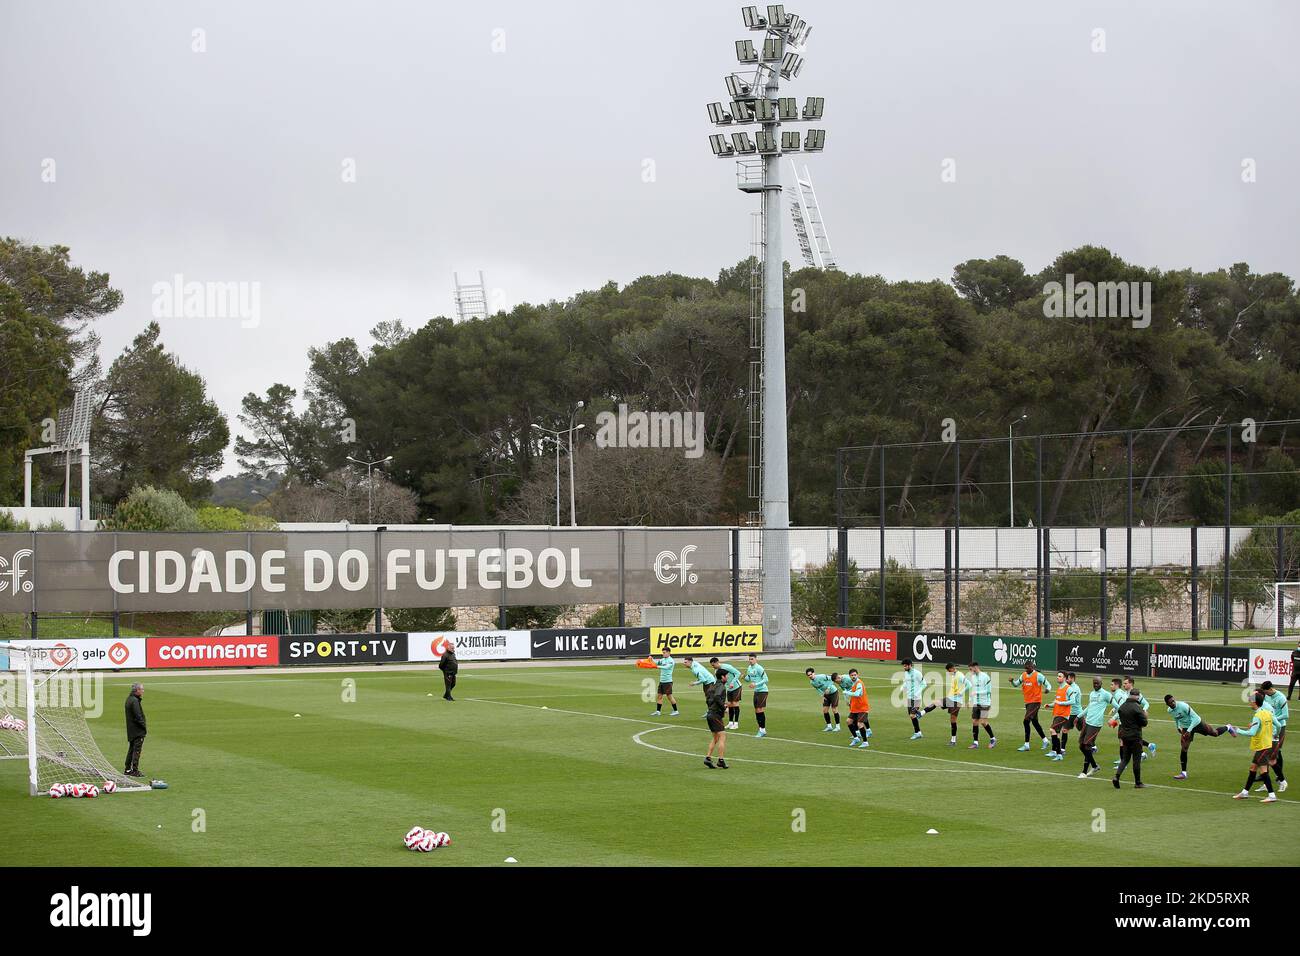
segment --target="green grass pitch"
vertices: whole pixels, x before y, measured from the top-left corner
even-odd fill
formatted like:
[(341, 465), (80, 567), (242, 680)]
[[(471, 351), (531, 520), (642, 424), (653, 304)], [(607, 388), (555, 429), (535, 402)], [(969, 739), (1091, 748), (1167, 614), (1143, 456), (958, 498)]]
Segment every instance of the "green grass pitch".
[[(419, 866), (501, 865), (509, 856), (524, 865), (1029, 865), (1114, 866), (1121, 857), (1143, 866), (1258, 865), (1260, 851), (1284, 865), (1300, 862), (1300, 789), (1270, 806), (1228, 799), (1244, 782), (1249, 757), (1246, 740), (1196, 738), (1191, 750), (1190, 781), (1174, 783), (1179, 741), (1161, 700), (1166, 691), (1187, 699), (1209, 722), (1249, 724), (1241, 687), (1144, 679), (1158, 754), (1143, 765), (1147, 791), (1114, 790), (1108, 780), (1117, 749), (1112, 730), (1103, 730), (1099, 777), (1082, 781), (1075, 734), (1065, 763), (1051, 763), (1038, 748), (1023, 754), (1020, 695), (998, 671), (997, 749), (968, 751), (970, 719), (963, 712), (958, 747), (949, 748), (947, 715), (938, 710), (923, 718), (924, 740), (910, 741), (910, 722), (895, 702), (894, 665), (864, 665), (875, 733), (870, 752), (847, 748), (847, 732), (823, 733), (819, 696), (808, 687), (802, 668), (848, 670), (849, 661), (767, 658), (772, 681), (767, 739), (757, 740), (747, 688), (740, 731), (728, 734), (728, 771), (706, 769), (702, 694), (679, 679), (680, 718), (652, 718), (642, 694), (649, 672), (627, 663), (593, 666), (463, 667), (456, 703), (442, 702), (440, 674), (425, 670), (306, 673), (155, 674), (144, 678), (150, 729), (141, 768), (171, 784), (167, 791), (56, 801), (26, 797), (25, 763), (0, 761), (0, 863), (7, 865), (396, 865)], [(125, 753), (121, 709), (131, 679), (114, 675), (105, 680), (105, 716), (90, 722), (103, 750), (116, 763)], [(427, 855), (405, 851), (401, 836), (416, 824), (450, 832), (454, 845)], [(347, 701), (345, 681), (355, 681), (355, 701)]]

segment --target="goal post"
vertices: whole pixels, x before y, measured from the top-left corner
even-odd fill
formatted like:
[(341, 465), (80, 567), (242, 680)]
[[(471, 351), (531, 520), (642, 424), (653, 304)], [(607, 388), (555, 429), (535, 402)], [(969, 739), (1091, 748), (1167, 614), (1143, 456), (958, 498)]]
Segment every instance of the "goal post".
[(1300, 581), (1275, 582), (1273, 586), (1273, 630), (1275, 639), (1300, 638)]
[[(11, 643), (0, 646), (9, 655), (10, 671), (0, 673), (0, 759), (26, 759), (29, 794), (47, 795), (52, 784), (84, 783), (99, 786), (111, 780), (119, 792), (150, 790), (149, 785), (116, 769), (101, 752), (87, 721), (85, 675), (78, 673), (76, 653), (61, 661), (47, 648), (33, 644)], [(103, 698), (92, 693), (91, 700)]]

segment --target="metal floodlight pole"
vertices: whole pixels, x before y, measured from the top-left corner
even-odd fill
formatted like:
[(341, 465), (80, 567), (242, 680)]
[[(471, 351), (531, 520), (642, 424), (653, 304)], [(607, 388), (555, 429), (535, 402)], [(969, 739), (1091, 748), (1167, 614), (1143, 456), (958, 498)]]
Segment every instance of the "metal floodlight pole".
[(555, 496), (556, 504), (555, 527), (560, 527), (561, 492), (560, 471), (562, 454), (564, 445), (560, 437), (564, 432), (560, 430), (551, 430), (533, 422), (532, 427), (551, 437), (556, 446)]
[(347, 460), (366, 467), (367, 471), (368, 513), (368, 523), (373, 524), (373, 479), (372, 474), (374, 466), (383, 464), (392, 460), (393, 456), (390, 455), (384, 458), (372, 461), (362, 461), (346, 455)]
[(1013, 428), (1027, 419), (1027, 414), (1023, 414), (1008, 425), (1008, 450), (1009, 472), (1009, 527), (1014, 528), (1014, 489)]
[(576, 502), (574, 468), (574, 448), (573, 441), (575, 431), (583, 429), (583, 425), (574, 426), (574, 422), (577, 412), (586, 406), (584, 401), (579, 401), (571, 413), (570, 421), (568, 450), (569, 454), (570, 508), (571, 526), (576, 527)]

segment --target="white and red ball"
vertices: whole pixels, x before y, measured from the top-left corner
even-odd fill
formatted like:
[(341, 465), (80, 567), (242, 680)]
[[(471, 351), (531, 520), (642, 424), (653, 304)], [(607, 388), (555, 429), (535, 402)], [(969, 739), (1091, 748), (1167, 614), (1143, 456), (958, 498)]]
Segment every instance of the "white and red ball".
[(115, 781), (110, 779), (104, 781), (102, 789), (102, 792), (106, 794), (111, 794), (117, 791), (117, 785)]
[(417, 849), (417, 845), (423, 837), (427, 831), (423, 827), (415, 826), (404, 836), (404, 844), (409, 849)]
[(49, 797), (56, 799), (61, 798), (67, 795), (67, 789), (64, 784), (55, 782), (57, 783), (52, 784), (49, 790)]
[(416, 849), (421, 852), (429, 852), (436, 848), (436, 834), (432, 831), (426, 830), (416, 845)]
[(94, 785), (88, 785), (84, 795), (88, 798), (96, 798), (100, 796), (100, 789)]

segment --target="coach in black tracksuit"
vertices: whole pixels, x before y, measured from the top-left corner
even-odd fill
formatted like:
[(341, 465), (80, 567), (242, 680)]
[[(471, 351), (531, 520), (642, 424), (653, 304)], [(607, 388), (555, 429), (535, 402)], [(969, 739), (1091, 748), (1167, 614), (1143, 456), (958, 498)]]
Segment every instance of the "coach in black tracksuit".
[(129, 745), (125, 768), (125, 776), (142, 777), (138, 766), (143, 745), (147, 733), (146, 720), (142, 705), (143, 686), (139, 683), (134, 683), (125, 704), (126, 730)]
[(459, 663), (455, 655), (454, 647), (449, 642), (441, 657), (438, 665), (443, 674), (445, 691), (442, 699), (450, 701), (455, 700), (450, 693), (456, 684)]
[(1128, 764), (1132, 763), (1135, 788), (1144, 788), (1141, 779), (1141, 755), (1144, 729), (1148, 723), (1148, 718), (1140, 703), (1139, 693), (1135, 687), (1129, 697), (1118, 709), (1120, 749), (1120, 761), (1113, 780), (1114, 787), (1118, 789), (1120, 785), (1120, 778)]
[(1291, 660), (1292, 670), (1287, 695), (1287, 700), (1289, 701), (1300, 677), (1300, 643), (1298, 643), (1297, 648), (1291, 652)]

